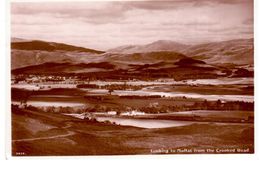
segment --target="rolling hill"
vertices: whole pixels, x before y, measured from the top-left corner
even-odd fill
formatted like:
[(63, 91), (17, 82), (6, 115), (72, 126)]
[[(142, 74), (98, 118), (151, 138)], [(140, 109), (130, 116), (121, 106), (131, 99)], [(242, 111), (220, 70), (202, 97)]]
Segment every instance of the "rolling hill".
[(113, 62), (127, 63), (129, 64), (134, 63), (138, 64), (153, 63), (164, 61), (169, 62), (175, 62), (179, 60), (180, 59), (188, 57), (183, 54), (177, 52), (165, 51), (161, 51), (159, 52), (150, 52), (142, 53), (124, 54), (112, 54), (108, 53), (104, 54), (106, 60)]
[(18, 73), (27, 74), (42, 74), (46, 73), (50, 74), (63, 73), (81, 73), (88, 72), (86, 73), (93, 72), (98, 72), (110, 70), (112, 70), (116, 67), (114, 65), (106, 62), (94, 63), (77, 63), (77, 64), (66, 62), (62, 63), (52, 62), (46, 62), (42, 64), (29, 66), (12, 70), (12, 73), (15, 74), (20, 74)]
[(225, 64), (244, 65), (253, 65), (254, 61), (253, 58), (254, 48), (254, 44), (253, 39), (234, 39), (236, 40), (223, 41), (219, 42), (205, 43), (197, 45), (188, 45), (182, 44), (172, 41), (161, 40), (145, 45), (132, 45), (120, 46), (120, 47), (108, 50), (109, 53), (126, 54), (145, 53), (169, 51), (174, 52), (178, 52), (192, 58), (202, 60), (208, 63), (221, 65)]
[(182, 52), (184, 53), (184, 54), (193, 58), (202, 60), (208, 63), (215, 64), (225, 64), (230, 63), (228, 64), (244, 65), (248, 65), (246, 64), (253, 65), (254, 63), (254, 44), (253, 39), (236, 39), (238, 40), (233, 40), (227, 41), (208, 43), (197, 45), (191, 46)]
[[(88, 63), (77, 63), (79, 64), (65, 62), (61, 63), (49, 62), (37, 65), (29, 66), (12, 70), (12, 75), (23, 74), (27, 74), (58, 75), (67, 76), (76, 75), (84, 79), (115, 79), (127, 79), (131, 78), (135, 79), (168, 78), (173, 78), (176, 80), (214, 78), (226, 76), (225, 69), (209, 65), (202, 61), (197, 60), (190, 58), (185, 58), (181, 59), (177, 59), (175, 63), (171, 62), (159, 62), (151, 64), (129, 64), (124, 68), (120, 65), (108, 62)], [(218, 73), (221, 72), (221, 74)]]
[(145, 45), (128, 45), (122, 46), (108, 50), (107, 52), (112, 53), (128, 54), (139, 53), (153, 52), (164, 51), (171, 51), (180, 52), (190, 46), (186, 45), (172, 41), (166, 40), (159, 40)]
[(90, 62), (98, 60), (97, 56), (105, 52), (101, 51), (80, 47), (78, 47), (61, 43), (49, 42), (34, 40), (28, 40), (17, 38), (12, 38), (11, 49), (11, 69), (15, 69), (28, 66), (41, 64), (47, 62), (74, 62), (78, 63), (79, 62), (86, 61)]
[(63, 44), (65, 43), (48, 42), (37, 40), (33, 40), (31, 41), (26, 41), (12, 42), (11, 45), (11, 49), (28, 50), (36, 50), (53, 51), (60, 51), (58, 50), (66, 51), (70, 51), (85, 52), (99, 54), (104, 53), (103, 51), (99, 51), (97, 50), (80, 47), (75, 46), (71, 45)]
[[(106, 76), (104, 77), (116, 76), (121, 78), (134, 77), (154, 77), (158, 78), (165, 77), (173, 77), (177, 79), (200, 78), (214, 78), (220, 76), (231, 76), (233, 71), (233, 76), (252, 76), (252, 67), (254, 62), (253, 57), (253, 39), (243, 39), (219, 42), (209, 43), (191, 46), (179, 44), (171, 41), (159, 41), (146, 45), (140, 46), (136, 48), (132, 46), (128, 49), (142, 49), (143, 52), (128, 53), (123, 50), (122, 53), (117, 53), (105, 52), (59, 43), (29, 40), (25, 41), (21, 39), (14, 39), (17, 41), (12, 43), (11, 57), (12, 71), (14, 74), (24, 73), (28, 74), (33, 73), (41, 74), (39, 73), (91, 73), (87, 76)], [(176, 50), (180, 50), (183, 52), (169, 51), (174, 49), (173, 45)]]

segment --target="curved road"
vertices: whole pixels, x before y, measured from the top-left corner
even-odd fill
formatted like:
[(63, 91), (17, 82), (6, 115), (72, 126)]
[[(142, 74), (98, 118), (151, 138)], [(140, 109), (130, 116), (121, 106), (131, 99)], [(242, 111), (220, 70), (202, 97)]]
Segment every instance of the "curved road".
[[(75, 134), (75, 132), (66, 130), (67, 132), (67, 134), (62, 134), (53, 136), (41, 137), (32, 138), (22, 139), (12, 140), (12, 142), (17, 142), (32, 141), (43, 140), (54, 139), (66, 137), (71, 136)], [(61, 128), (66, 129), (70, 127), (71, 127), (71, 123), (67, 123), (64, 127)]]

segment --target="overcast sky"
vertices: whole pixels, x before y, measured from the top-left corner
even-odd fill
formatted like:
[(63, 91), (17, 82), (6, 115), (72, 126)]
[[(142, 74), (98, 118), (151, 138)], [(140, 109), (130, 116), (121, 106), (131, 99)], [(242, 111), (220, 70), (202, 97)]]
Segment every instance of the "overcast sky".
[(166, 2), (159, 1), (125, 2), (73, 2), (23, 3), (13, 2), (11, 6), (11, 36), (28, 39), (36, 39), (67, 43), (95, 49), (104, 50), (122, 45), (133, 44), (144, 44), (159, 40), (171, 40), (182, 43), (191, 44), (206, 42), (253, 37), (253, 0), (174, 0)]

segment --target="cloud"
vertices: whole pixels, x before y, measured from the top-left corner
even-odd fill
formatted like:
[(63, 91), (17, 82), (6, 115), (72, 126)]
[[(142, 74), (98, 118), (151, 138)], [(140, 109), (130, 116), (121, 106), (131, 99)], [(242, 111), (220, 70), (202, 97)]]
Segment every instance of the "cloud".
[(234, 4), (249, 3), (253, 3), (253, 0), (212, 0), (215, 2), (225, 4)]
[(253, 6), (252, 1), (236, 0), (177, 0), (173, 1), (165, 1), (161, 2), (145, 1), (137, 2), (135, 1), (121, 2), (116, 1), (112, 2), (82, 2), (74, 3), (70, 2), (34, 3), (12, 3), (11, 8), (11, 29), (12, 36), (31, 39), (38, 39), (69, 43), (81, 46), (90, 47), (102, 50), (126, 44), (143, 44), (162, 39), (173, 40), (188, 44), (220, 40), (226, 40), (238, 37), (247, 38), (253, 35)]
[(69, 2), (57, 2), (21, 3), (12, 3), (11, 7), (11, 11), (13, 15), (49, 15), (53, 17), (64, 19), (64, 18), (77, 19), (81, 20), (85, 22), (96, 24), (105, 24), (114, 22), (118, 22), (123, 23), (126, 17), (127, 13), (134, 11), (141, 10), (149, 12), (164, 11), (174, 11), (183, 10), (183, 8), (193, 8), (213, 7), (217, 4), (238, 4), (245, 3), (252, 4), (253, 0), (190, 0), (174, 0), (170, 1), (129, 1), (121, 2), (123, 1), (105, 2), (92, 2), (79, 2), (75, 3)]
[[(63, 3), (59, 2), (55, 2), (49, 3), (43, 2), (45, 3), (12, 3), (11, 8), (12, 15), (13, 14), (34, 15), (40, 14), (45, 15), (50, 15), (54, 17), (61, 18), (81, 18), (98, 19), (105, 20), (109, 18), (121, 18), (124, 11), (125, 10), (121, 7), (123, 6), (113, 5), (112, 3), (102, 2), (80, 2), (76, 3), (66, 2)], [(109, 9), (113, 9), (114, 10), (109, 10)]]
[(151, 1), (135, 1), (125, 2), (121, 3), (122, 5), (127, 7), (129, 9), (133, 8), (137, 9), (152, 10), (170, 10), (183, 8), (183, 6), (187, 7), (188, 6), (199, 6), (201, 7), (206, 6), (210, 6), (218, 4), (233, 4), (253, 3), (253, 0), (173, 0), (167, 1), (161, 0), (163, 1), (158, 0), (157, 1), (153, 1), (151, 4)]

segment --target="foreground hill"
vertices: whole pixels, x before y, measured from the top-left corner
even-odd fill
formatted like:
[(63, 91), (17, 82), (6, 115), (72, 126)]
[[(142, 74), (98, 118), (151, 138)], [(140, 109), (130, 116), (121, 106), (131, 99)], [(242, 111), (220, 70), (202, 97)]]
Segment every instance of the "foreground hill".
[(20, 155), (16, 152), (22, 152), (27, 156), (43, 156), (50, 155), (54, 156), (61, 155), (115, 155), (138, 154), (160, 154), (164, 153), (157, 152), (163, 145), (165, 150), (183, 150), (182, 152), (171, 152), (174, 154), (179, 154), (184, 153), (191, 154), (199, 152), (188, 152), (184, 150), (190, 148), (203, 149), (207, 148), (218, 149), (228, 147), (244, 149), (248, 148), (247, 153), (254, 153), (254, 124), (236, 124), (232, 125), (224, 124), (220, 125), (213, 123), (193, 124), (184, 126), (154, 129), (149, 129), (95, 122), (73, 118), (59, 113), (26, 110), (19, 109), (13, 106), (12, 109), (12, 153), (15, 157)]

